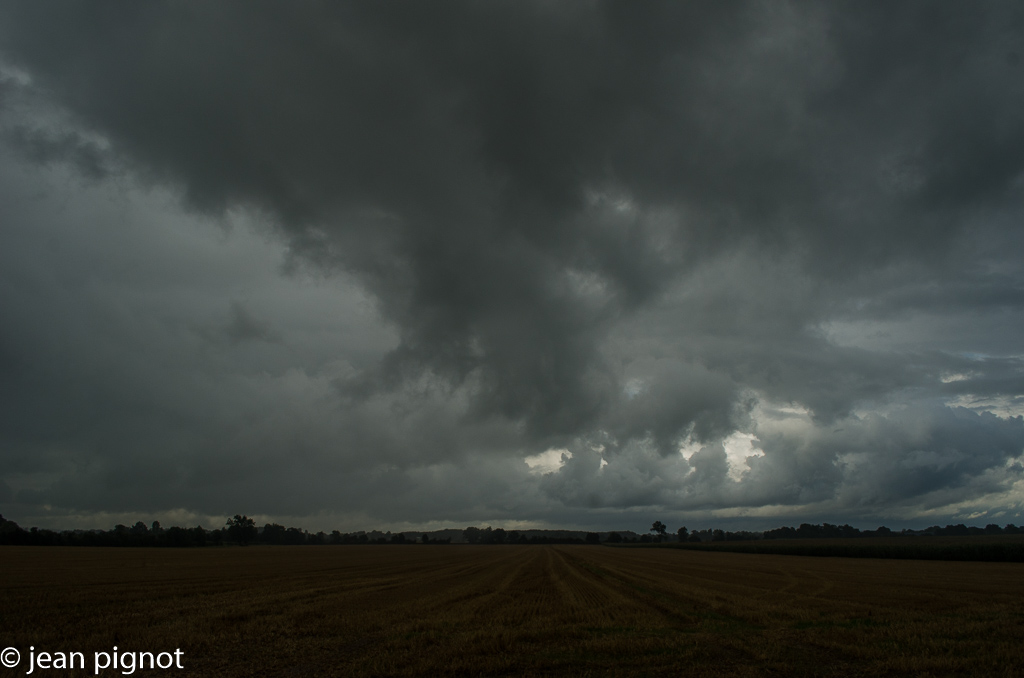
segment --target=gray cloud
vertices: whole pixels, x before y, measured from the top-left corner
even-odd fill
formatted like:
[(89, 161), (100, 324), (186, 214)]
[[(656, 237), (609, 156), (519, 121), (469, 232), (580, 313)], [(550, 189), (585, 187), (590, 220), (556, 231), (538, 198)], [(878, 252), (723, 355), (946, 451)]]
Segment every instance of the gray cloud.
[(230, 321), (224, 331), (227, 340), (234, 345), (247, 341), (265, 341), (270, 342), (277, 341), (277, 334), (268, 322), (260, 320), (252, 315), (241, 302), (233, 301), (230, 306)]
[[(1, 430), (14, 506), (52, 505), (68, 510), (237, 512), (253, 501), (265, 515), (351, 515), (390, 521), (459, 519), (575, 521), (646, 507), (683, 512), (782, 506), (825, 514), (911, 516), (914, 503), (942, 495), (951, 516), (968, 500), (1011, 503), (1019, 423), (1022, 269), (1016, 253), (1024, 185), (1024, 86), (1017, 53), (1024, 13), (1010, 5), (840, 3), (816, 8), (794, 4), (444, 3), (406, 7), (256, 3), (113, 5), (79, 2), (54, 9), (25, 3), (0, 7), (0, 94), (7, 223), (0, 303), (11, 323), (0, 335), (0, 366), (13, 376), (2, 390), (8, 408)], [(552, 448), (573, 452), (551, 476), (530, 471), (523, 459)], [(788, 407), (799, 414), (800, 430), (768, 435), (770, 415)], [(737, 433), (756, 439), (749, 467), (736, 456)], [(853, 452), (850, 431), (890, 456)]]

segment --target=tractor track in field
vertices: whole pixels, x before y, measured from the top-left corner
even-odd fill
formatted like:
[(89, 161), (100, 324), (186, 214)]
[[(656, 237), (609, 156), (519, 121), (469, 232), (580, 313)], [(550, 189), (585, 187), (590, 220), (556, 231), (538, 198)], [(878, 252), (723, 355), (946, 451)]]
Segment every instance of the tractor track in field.
[[(15, 648), (140, 649), (182, 647), (188, 664), (177, 676), (462, 676), (644, 675), (787, 676), (1013, 675), (1019, 667), (1019, 638), (1024, 636), (1024, 569), (1017, 563), (902, 562), (590, 546), (392, 545), (378, 546), (222, 548), (205, 550), (81, 549), (6, 547), (0, 557), (0, 610), (5, 610), (5, 643)], [(53, 669), (48, 678), (73, 675)]]

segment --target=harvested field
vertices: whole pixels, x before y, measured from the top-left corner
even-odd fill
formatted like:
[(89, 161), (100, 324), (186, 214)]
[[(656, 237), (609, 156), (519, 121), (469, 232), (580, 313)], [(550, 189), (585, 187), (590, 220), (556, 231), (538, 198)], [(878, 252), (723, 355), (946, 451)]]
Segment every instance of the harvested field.
[[(184, 651), (184, 670), (142, 671), (135, 675), (220, 676), (556, 676), (767, 676), (864, 676), (1019, 675), (1024, 669), (1024, 568), (1021, 564), (824, 558), (585, 546), (419, 546), (279, 547), (173, 549), (0, 548), (0, 644), (21, 650), (22, 664), (7, 675), (25, 675), (30, 644), (38, 651), (82, 651), (88, 657), (89, 671), (38, 670), (32, 675), (91, 675), (94, 651)], [(111, 668), (100, 675), (122, 675)]]

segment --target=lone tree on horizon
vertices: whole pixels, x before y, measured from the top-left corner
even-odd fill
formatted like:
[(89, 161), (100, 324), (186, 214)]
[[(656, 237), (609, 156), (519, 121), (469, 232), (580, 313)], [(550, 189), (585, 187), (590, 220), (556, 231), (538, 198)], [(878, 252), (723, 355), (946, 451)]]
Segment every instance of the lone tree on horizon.
[(254, 519), (241, 515), (236, 515), (232, 518), (227, 520), (226, 525), (231, 539), (242, 545), (246, 545), (257, 537), (258, 531)]
[(655, 521), (650, 529), (650, 532), (654, 532), (657, 536), (659, 541), (663, 540), (666, 535), (667, 527), (660, 521)]

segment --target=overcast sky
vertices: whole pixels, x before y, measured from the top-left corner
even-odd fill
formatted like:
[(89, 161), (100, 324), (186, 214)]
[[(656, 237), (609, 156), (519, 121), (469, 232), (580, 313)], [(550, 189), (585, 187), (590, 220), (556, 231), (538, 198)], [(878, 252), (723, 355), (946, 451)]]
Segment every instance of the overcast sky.
[(823, 520), (867, 527), (1024, 522), (1024, 4), (1005, 2), (696, 3), (576, 2), (283, 3), (247, 2), (5, 2), (0, 5), (0, 513), (25, 525), (104, 528), (138, 519), (214, 527), (235, 513), (315, 529), (413, 529), (476, 524), (646, 530), (653, 520), (695, 528), (755, 529)]

